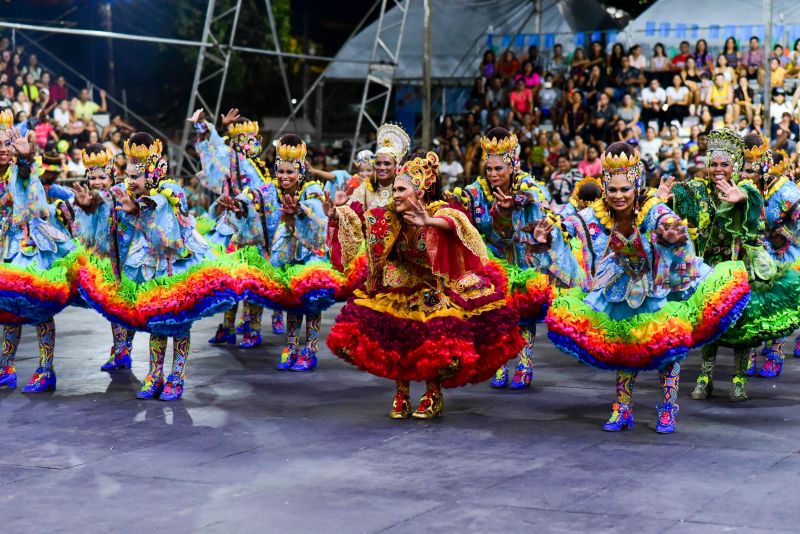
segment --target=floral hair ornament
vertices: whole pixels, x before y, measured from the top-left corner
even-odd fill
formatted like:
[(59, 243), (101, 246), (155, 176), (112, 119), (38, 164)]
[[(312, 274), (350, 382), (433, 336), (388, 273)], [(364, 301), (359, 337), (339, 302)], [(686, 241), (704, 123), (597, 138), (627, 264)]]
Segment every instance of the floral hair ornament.
[(603, 180), (603, 188), (605, 189), (613, 174), (625, 174), (627, 181), (637, 189), (641, 188), (644, 168), (638, 152), (630, 156), (624, 152), (620, 154), (613, 154), (607, 151), (600, 158), (602, 166)]
[(275, 166), (286, 162), (291, 163), (296, 167), (301, 174), (305, 175), (305, 163), (307, 152), (307, 144), (301, 140), (299, 145), (294, 146), (292, 145), (281, 143), (279, 139), (276, 144), (276, 157)]
[(570, 197), (570, 202), (577, 207), (579, 211), (587, 207), (592, 204), (593, 200), (589, 201), (581, 199), (580, 194), (583, 187), (594, 183), (601, 192), (603, 188), (602, 182), (599, 178), (587, 176), (575, 183), (572, 193)]
[[(782, 158), (781, 162), (775, 164), (774, 160), (770, 160), (773, 162), (769, 170), (769, 174), (778, 177), (782, 176), (787, 174), (787, 170), (789, 169), (791, 160), (789, 156), (783, 149), (776, 150), (776, 154), (780, 154)], [(770, 153), (770, 157), (772, 156)]]
[(0, 130), (11, 129), (13, 125), (14, 118), (13, 113), (10, 109), (4, 109), (0, 114)]
[(494, 137), (490, 139), (486, 136), (481, 137), (481, 146), (483, 150), (483, 161), (487, 160), (491, 156), (496, 156), (500, 158), (509, 165), (516, 171), (519, 167), (519, 161), (520, 147), (517, 136), (513, 133), (508, 136), (501, 139)]
[(433, 152), (428, 152), (425, 157), (416, 157), (404, 163), (400, 169), (399, 176), (407, 177), (416, 191), (422, 190), (427, 191), (436, 183), (438, 178), (440, 161), (438, 155)]
[(371, 166), (375, 166), (375, 154), (370, 150), (363, 150), (358, 152), (355, 159), (355, 163), (358, 165), (363, 164), (367, 164)]
[(752, 162), (754, 166), (759, 165), (761, 174), (766, 174), (771, 171), (773, 164), (772, 153), (769, 147), (769, 143), (765, 137), (761, 136), (762, 143), (760, 145), (749, 148), (744, 148), (744, 159)]
[(707, 150), (708, 150), (706, 163), (709, 168), (712, 160), (716, 156), (722, 157), (731, 163), (733, 167), (733, 173), (738, 175), (742, 168), (744, 155), (744, 142), (741, 136), (733, 130), (729, 128), (721, 128), (710, 131), (708, 135)]
[(142, 144), (132, 144), (129, 139), (124, 142), (123, 149), (129, 163), (134, 165), (138, 174), (144, 174), (149, 187), (157, 184), (166, 173), (168, 169), (167, 162), (162, 156), (163, 145), (158, 138), (149, 146)]
[(375, 155), (388, 154), (395, 160), (396, 164), (400, 163), (408, 152), (411, 142), (408, 135), (401, 126), (391, 123), (386, 123), (379, 127), (376, 134), (377, 142), (377, 149)]

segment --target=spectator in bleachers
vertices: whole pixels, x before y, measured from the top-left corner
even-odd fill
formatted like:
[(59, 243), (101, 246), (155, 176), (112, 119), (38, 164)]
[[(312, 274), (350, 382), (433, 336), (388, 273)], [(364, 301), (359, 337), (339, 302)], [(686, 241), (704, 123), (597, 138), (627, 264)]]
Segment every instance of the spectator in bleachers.
[(458, 183), (459, 179), (463, 177), (464, 171), (463, 167), (457, 158), (458, 155), (455, 150), (451, 149), (446, 151), (446, 157), (444, 161), (440, 163), (440, 175), (445, 182), (444, 184), (447, 190), (452, 190)]
[(502, 79), (503, 83), (507, 83), (512, 80), (520, 69), (520, 64), (513, 51), (508, 48), (503, 54), (501, 60), (497, 63), (496, 68), (497, 75)]
[(733, 68), (728, 64), (727, 56), (723, 54), (719, 54), (715, 68), (713, 70), (713, 75), (720, 74), (724, 76), (726, 82), (733, 82), (735, 77), (735, 72)]
[(742, 56), (741, 63), (746, 67), (752, 66), (761, 67), (764, 65), (764, 51), (760, 44), (760, 39), (756, 36), (752, 36), (749, 41), (749, 48)]
[(526, 114), (531, 114), (534, 112), (533, 93), (532, 89), (526, 86), (526, 82), (520, 77), (516, 82), (515, 90), (509, 93), (509, 101), (512, 118), (520, 119)]
[(738, 68), (741, 61), (741, 53), (738, 48), (738, 43), (734, 37), (728, 37), (725, 42), (722, 50), (722, 54), (725, 55), (728, 64), (731, 68), (736, 69)]
[(496, 113), (501, 122), (504, 120), (507, 112), (506, 103), (507, 100), (506, 91), (503, 85), (503, 79), (498, 75), (492, 78), (491, 83), (486, 93), (484, 109), (481, 110), (481, 121), (484, 131), (487, 127), (487, 123), (490, 113)]
[(664, 113), (662, 108), (666, 102), (666, 91), (661, 87), (658, 78), (653, 78), (648, 86), (643, 89), (641, 93), (642, 110), (641, 117), (646, 126), (650, 121), (654, 121), (658, 122), (660, 128), (664, 121)]
[(665, 51), (664, 45), (661, 43), (655, 43), (653, 50), (653, 55), (650, 61), (650, 71), (657, 77), (666, 72), (671, 71), (671, 65)]
[(538, 90), (542, 83), (541, 76), (537, 68), (535, 70), (533, 63), (529, 61), (525, 61), (522, 67), (522, 71), (515, 75), (514, 79), (516, 83), (521, 80), (524, 82), (526, 88), (530, 89), (532, 91), (538, 91)]
[(60, 75), (56, 77), (55, 83), (50, 86), (50, 104), (60, 102), (68, 99), (68, 89), (65, 77)]
[(75, 146), (71, 148), (67, 162), (67, 175), (73, 177), (81, 177), (85, 175), (85, 168), (82, 160), (80, 147)]
[(570, 65), (570, 69), (568, 79), (573, 81), (577, 86), (582, 86), (585, 78), (585, 74), (590, 62), (587, 57), (585, 51), (582, 47), (577, 47), (574, 52)]
[(679, 51), (672, 59), (672, 69), (679, 71), (683, 69), (686, 62), (691, 57), (690, 45), (688, 41), (682, 41), (679, 47)]
[(772, 57), (770, 60), (770, 71), (771, 69), (770, 78), (772, 87), (783, 87), (786, 75), (786, 69), (782, 65), (778, 57)]
[(617, 115), (614, 107), (610, 102), (609, 96), (605, 93), (600, 93), (596, 104), (591, 112), (591, 118), (586, 128), (586, 134), (591, 142), (596, 143), (600, 141), (608, 143), (613, 118)]
[(480, 69), (481, 75), (487, 79), (490, 79), (494, 77), (496, 73), (495, 68), (495, 55), (491, 50), (487, 50), (484, 54)]
[(562, 154), (557, 157), (556, 168), (546, 183), (553, 200), (554, 207), (560, 207), (567, 204), (574, 188), (575, 184), (583, 178), (583, 176), (580, 171), (574, 168), (568, 156)]
[(584, 142), (582, 137), (578, 136), (571, 142), (567, 154), (570, 160), (571, 167), (576, 167), (582, 160), (586, 158), (587, 145)]
[(595, 144), (590, 144), (587, 149), (587, 157), (579, 163), (578, 170), (585, 176), (590, 176), (597, 177), (601, 175), (602, 167), (599, 157), (600, 152), (598, 148)]
[(581, 92), (575, 91), (572, 95), (563, 118), (562, 131), (562, 135), (569, 141), (577, 135), (581, 135), (587, 123), (588, 117)]
[(791, 115), (794, 111), (790, 103), (786, 101), (785, 89), (781, 87), (777, 87), (773, 89), (772, 94), (773, 98), (769, 110), (773, 124), (779, 122), (784, 112)]
[(782, 66), (786, 69), (790, 63), (790, 58), (785, 54), (783, 46), (779, 43), (774, 45), (770, 58), (777, 58)]
[(754, 112), (759, 113), (761, 112), (760, 105), (756, 109), (753, 98), (754, 97), (754, 93), (745, 76), (739, 76), (738, 83), (734, 91), (734, 112), (740, 115), (744, 115), (748, 122), (752, 122)]
[(569, 71), (569, 65), (567, 62), (567, 58), (563, 56), (563, 47), (559, 44), (555, 44), (553, 47), (552, 54), (546, 65), (546, 71), (555, 77), (562, 79), (566, 77)]
[(691, 95), (689, 89), (683, 84), (682, 77), (678, 74), (673, 75), (673, 82), (671, 86), (666, 89), (666, 99), (665, 121), (671, 121), (676, 120), (682, 123), (685, 118), (689, 115), (689, 108), (691, 101)]
[(8, 85), (5, 83), (0, 83), (0, 111), (7, 109), (12, 109), (12, 101), (10, 97), (9, 99), (8, 92)]
[(705, 103), (707, 106), (712, 117), (716, 118), (720, 117), (724, 119), (726, 124), (731, 124), (731, 115), (733, 100), (733, 92), (731, 84), (726, 81), (723, 74), (719, 73), (714, 76), (714, 84), (711, 89), (707, 94)]
[(701, 71), (712, 72), (715, 65), (713, 55), (709, 52), (707, 43), (705, 39), (698, 39), (695, 46), (695, 50), (693, 56), (692, 56), (695, 61), (697, 66)]
[(33, 76), (33, 80), (35, 81), (39, 80), (43, 72), (41, 66), (39, 66), (37, 56), (34, 54), (29, 54), (27, 64), (21, 69), (21, 74), (25, 75), (29, 74)]
[(106, 95), (105, 91), (100, 90), (100, 96), (101, 104), (99, 105), (90, 99), (89, 89), (83, 88), (80, 92), (78, 97), (73, 100), (71, 105), (73, 114), (75, 118), (88, 122), (92, 120), (95, 113), (100, 112), (105, 113), (107, 109)]

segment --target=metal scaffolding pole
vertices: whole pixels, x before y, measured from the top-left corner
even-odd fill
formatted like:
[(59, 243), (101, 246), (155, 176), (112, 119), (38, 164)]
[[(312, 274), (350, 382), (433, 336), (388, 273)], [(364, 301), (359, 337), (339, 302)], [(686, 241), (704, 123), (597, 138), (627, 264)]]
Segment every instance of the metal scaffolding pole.
[[(350, 162), (351, 167), (356, 153), (361, 147), (359, 140), (362, 127), (365, 121), (373, 128), (377, 129), (379, 125), (385, 122), (391, 97), (393, 84), (400, 53), (410, 0), (382, 0), (375, 39), (362, 95), (352, 147)], [(386, 24), (387, 3), (398, 9), (401, 17), (399, 21), (391, 24)], [(382, 102), (380, 118), (376, 121), (370, 114), (367, 108), (372, 102)]]

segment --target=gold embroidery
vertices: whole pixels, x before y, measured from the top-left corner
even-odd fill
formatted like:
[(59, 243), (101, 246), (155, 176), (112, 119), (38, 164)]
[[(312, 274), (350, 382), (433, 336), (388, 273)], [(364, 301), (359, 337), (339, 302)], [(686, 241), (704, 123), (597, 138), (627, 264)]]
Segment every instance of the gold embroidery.
[(345, 205), (336, 208), (338, 219), (338, 227), (337, 238), (341, 247), (341, 257), (342, 265), (345, 269), (353, 262), (359, 251), (364, 240), (361, 221), (356, 213), (349, 206)]
[(435, 212), (434, 216), (439, 217), (449, 217), (455, 224), (456, 234), (465, 247), (471, 251), (476, 256), (485, 261), (489, 258), (486, 246), (479, 233), (469, 221), (467, 217), (461, 212), (452, 208), (441, 208)]

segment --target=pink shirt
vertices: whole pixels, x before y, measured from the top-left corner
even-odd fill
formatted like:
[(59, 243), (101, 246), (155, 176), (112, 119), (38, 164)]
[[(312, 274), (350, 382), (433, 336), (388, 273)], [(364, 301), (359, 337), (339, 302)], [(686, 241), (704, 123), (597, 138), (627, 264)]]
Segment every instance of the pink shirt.
[(602, 172), (602, 164), (600, 158), (596, 158), (594, 162), (590, 162), (584, 159), (578, 165), (578, 170), (585, 176), (599, 177)]

